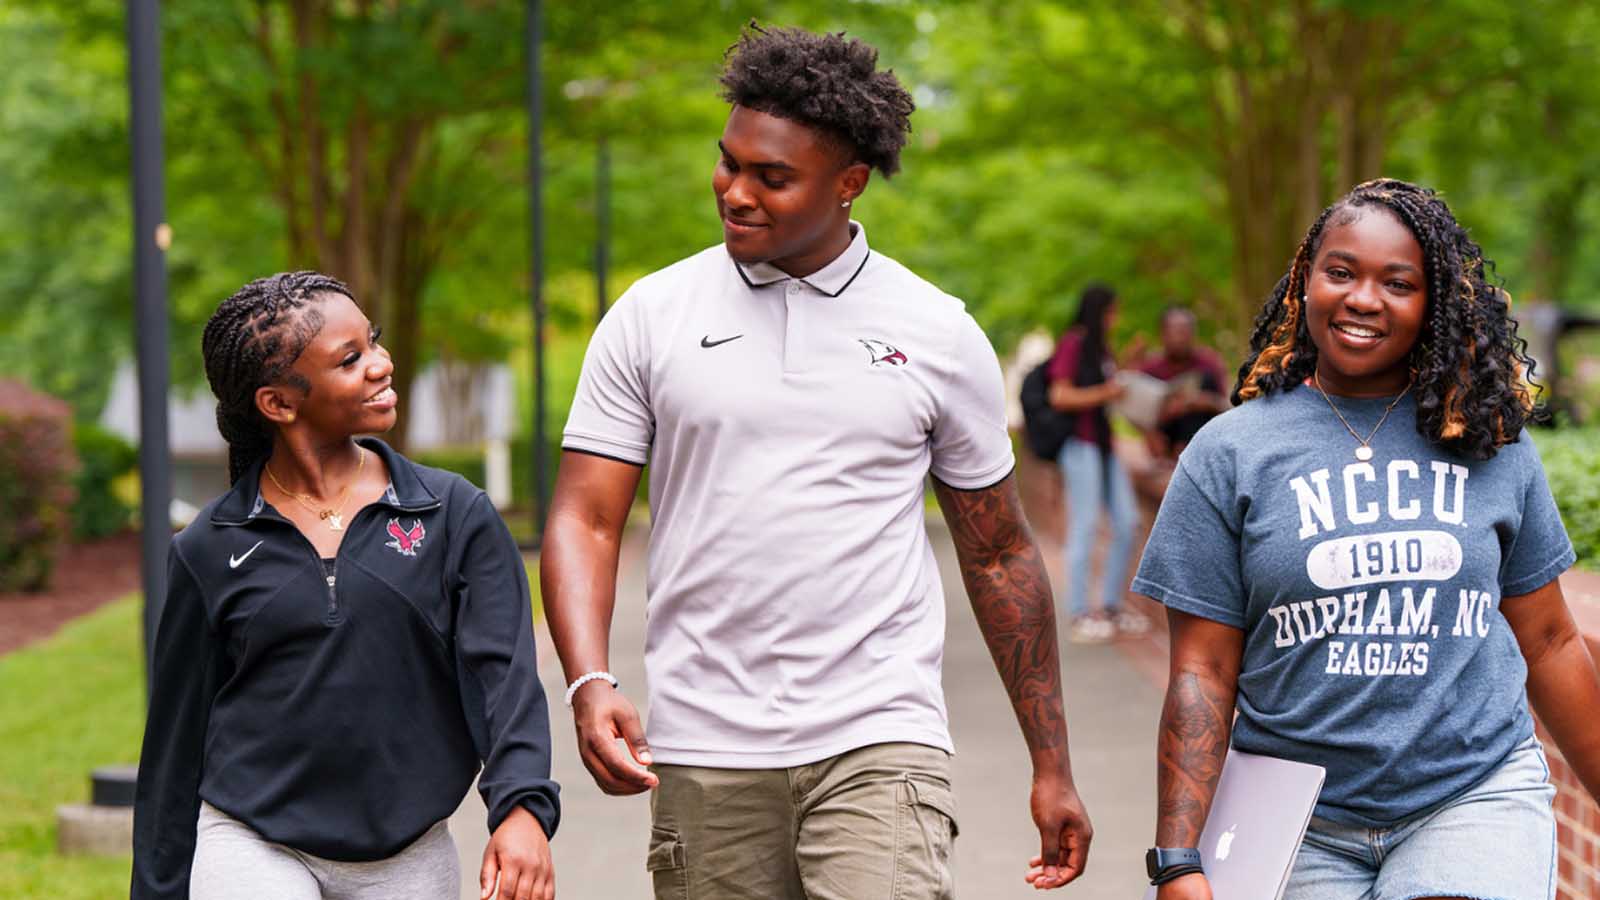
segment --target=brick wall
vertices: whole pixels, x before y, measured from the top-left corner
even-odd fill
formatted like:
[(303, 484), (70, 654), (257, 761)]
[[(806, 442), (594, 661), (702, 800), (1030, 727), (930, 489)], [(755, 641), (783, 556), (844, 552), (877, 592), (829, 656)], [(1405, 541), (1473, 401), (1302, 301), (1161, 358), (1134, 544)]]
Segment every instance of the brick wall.
[[(1581, 784), (1546, 731), (1540, 725), (1539, 738), (1544, 743), (1551, 770), (1551, 779), (1557, 789), (1555, 812), (1558, 829), (1558, 900), (1593, 900), (1600, 897), (1600, 809)], [(1585, 634), (1592, 656), (1600, 661), (1600, 574), (1573, 569), (1562, 577), (1563, 589), (1575, 618)]]
[(1549, 737), (1540, 727), (1540, 739), (1544, 742), (1550, 764), (1552, 781), (1557, 787), (1555, 810), (1558, 829), (1558, 900), (1592, 900), (1600, 896), (1600, 810), (1586, 792)]

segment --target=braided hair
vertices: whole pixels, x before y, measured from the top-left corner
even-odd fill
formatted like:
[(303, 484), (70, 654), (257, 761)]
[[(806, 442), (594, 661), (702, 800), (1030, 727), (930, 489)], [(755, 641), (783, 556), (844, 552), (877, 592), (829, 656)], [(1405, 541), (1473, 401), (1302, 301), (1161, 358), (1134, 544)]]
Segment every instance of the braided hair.
[(1447, 450), (1475, 459), (1490, 459), (1500, 447), (1516, 441), (1523, 427), (1538, 416), (1525, 377), (1531, 379), (1535, 364), (1526, 354), (1527, 342), (1517, 335), (1517, 321), (1509, 316), (1510, 295), (1496, 283), (1492, 265), (1436, 192), (1396, 179), (1378, 179), (1361, 184), (1321, 213), (1304, 237), (1290, 265), (1256, 319), (1248, 356), (1240, 368), (1231, 400), (1236, 404), (1270, 393), (1292, 389), (1313, 375), (1319, 354), (1310, 337), (1303, 305), (1306, 285), (1326, 228), (1354, 223), (1364, 206), (1387, 209), (1411, 232), (1423, 253), (1428, 299), (1422, 331), (1409, 355), (1419, 434)]
[(309, 270), (279, 274), (251, 281), (221, 303), (206, 324), (201, 342), (206, 377), (218, 401), (216, 419), (219, 431), (228, 444), (229, 482), (234, 483), (255, 463), (271, 454), (273, 430), (256, 409), (255, 394), (260, 387), (287, 383), (309, 393), (310, 383), (290, 369), (325, 321), (316, 304), (324, 294), (337, 293), (353, 299), (350, 289), (338, 280)]

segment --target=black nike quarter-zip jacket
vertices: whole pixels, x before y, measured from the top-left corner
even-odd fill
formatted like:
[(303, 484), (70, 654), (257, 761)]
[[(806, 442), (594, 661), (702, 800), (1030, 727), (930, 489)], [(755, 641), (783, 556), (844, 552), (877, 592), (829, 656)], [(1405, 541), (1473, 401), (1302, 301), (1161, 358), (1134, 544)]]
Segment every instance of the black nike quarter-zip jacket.
[(274, 841), (327, 860), (369, 861), (391, 857), (454, 811), (478, 774), (492, 832), (516, 805), (524, 806), (552, 836), (559, 820), (558, 786), (552, 780), (547, 701), (537, 676), (529, 589), (521, 554), (484, 493), (455, 474), (414, 464), (377, 439), (362, 439), (387, 465), (392, 483), (386, 495), (353, 515), (338, 551), (331, 583), (311, 542), (260, 497), (260, 462), (175, 537), (169, 558), (167, 600), (158, 626), (150, 682), (150, 704), (137, 782), (131, 900), (186, 899), (201, 799)]

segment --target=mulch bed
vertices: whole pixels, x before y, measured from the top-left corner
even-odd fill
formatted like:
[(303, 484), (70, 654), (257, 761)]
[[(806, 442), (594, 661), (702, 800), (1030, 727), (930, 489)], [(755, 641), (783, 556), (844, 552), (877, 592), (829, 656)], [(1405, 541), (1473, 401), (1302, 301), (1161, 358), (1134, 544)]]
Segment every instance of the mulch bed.
[(67, 622), (138, 590), (141, 585), (140, 560), (140, 535), (136, 532), (126, 532), (115, 536), (68, 546), (56, 567), (50, 589), (41, 593), (0, 593), (0, 655), (51, 636)]

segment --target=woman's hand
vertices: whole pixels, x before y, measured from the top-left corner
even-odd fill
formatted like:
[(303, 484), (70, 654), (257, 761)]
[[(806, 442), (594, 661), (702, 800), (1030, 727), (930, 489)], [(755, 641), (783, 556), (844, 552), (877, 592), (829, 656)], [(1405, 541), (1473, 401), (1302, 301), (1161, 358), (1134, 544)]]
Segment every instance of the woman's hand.
[(1053, 381), (1049, 387), (1048, 400), (1052, 407), (1061, 412), (1079, 412), (1097, 408), (1120, 399), (1125, 392), (1125, 387), (1113, 379), (1100, 384), (1083, 387), (1075, 386), (1067, 379)]
[(488, 900), (555, 900), (553, 863), (546, 834), (537, 819), (525, 808), (517, 805), (494, 832), (485, 850), (480, 875), (481, 898)]

